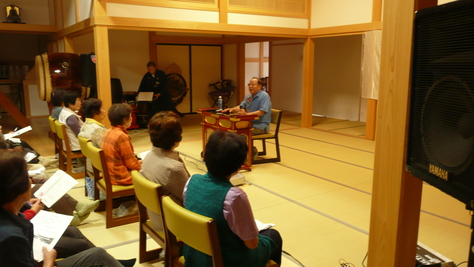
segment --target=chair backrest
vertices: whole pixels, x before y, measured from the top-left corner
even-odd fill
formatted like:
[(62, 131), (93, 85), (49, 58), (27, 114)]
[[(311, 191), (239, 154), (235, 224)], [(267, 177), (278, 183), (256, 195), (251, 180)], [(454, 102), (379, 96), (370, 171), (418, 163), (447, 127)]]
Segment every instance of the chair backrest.
[(271, 119), (271, 123), (272, 123), (276, 124), (275, 135), (277, 135), (279, 131), (280, 124), (282, 115), (282, 110), (272, 109)]
[(89, 151), (87, 147), (87, 143), (91, 140), (84, 137), (78, 136), (78, 138), (82, 154), (86, 157), (89, 158)]
[(160, 185), (151, 181), (146, 178), (136, 170), (133, 170), (131, 173), (134, 186), (135, 194), (136, 197), (141, 204), (150, 210), (158, 214), (161, 214), (161, 198), (164, 194), (163, 195), (163, 190)]
[(56, 134), (57, 130), (56, 129), (55, 122), (56, 120), (50, 116), (49, 115), (48, 119), (51, 131)]
[(89, 155), (87, 156), (91, 162), (94, 168), (103, 173), (103, 177), (107, 176), (108, 178), (108, 170), (105, 163), (105, 156), (103, 150), (96, 147), (91, 143), (93, 142), (87, 142), (87, 150)]
[[(65, 135), (67, 136), (67, 134), (65, 134), (65, 129), (65, 125), (61, 123), (57, 120), (54, 121), (57, 137), (61, 139), (61, 140), (65, 140)], [(64, 126), (64, 130), (63, 132), (63, 128)]]
[[(212, 256), (214, 261), (222, 262), (222, 256), (217, 231), (217, 227), (215, 221), (211, 218), (203, 216), (188, 210), (174, 202), (168, 195), (162, 198), (163, 217), (165, 222), (167, 231), (171, 232), (176, 237), (191, 247), (205, 254)], [(167, 233), (167, 240), (169, 237)]]
[(66, 151), (67, 154), (73, 153), (72, 152), (69, 140), (69, 138), (66, 131), (66, 126), (58, 121), (59, 120), (55, 120), (54, 123), (55, 123), (56, 133), (57, 137), (63, 141), (59, 141), (60, 145), (61, 148)]

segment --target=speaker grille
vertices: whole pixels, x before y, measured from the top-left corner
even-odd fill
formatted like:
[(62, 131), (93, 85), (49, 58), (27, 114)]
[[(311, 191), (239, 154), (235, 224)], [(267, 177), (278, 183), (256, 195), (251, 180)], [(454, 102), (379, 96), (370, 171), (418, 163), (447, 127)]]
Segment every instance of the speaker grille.
[[(416, 15), (413, 61), (409, 137), (407, 164), (408, 170), (418, 177), (467, 204), (474, 198), (474, 21), (474, 6), (472, 1), (458, 1), (444, 5), (422, 10)], [(447, 181), (429, 172), (431, 165), (448, 172)]]

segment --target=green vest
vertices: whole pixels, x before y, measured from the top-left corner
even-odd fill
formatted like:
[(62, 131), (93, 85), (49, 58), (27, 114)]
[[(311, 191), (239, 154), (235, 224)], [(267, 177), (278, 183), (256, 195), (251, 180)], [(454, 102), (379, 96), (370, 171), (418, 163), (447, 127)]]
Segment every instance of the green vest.
[[(204, 175), (197, 174), (192, 176), (187, 188), (185, 202), (185, 208), (196, 213), (212, 218), (216, 221), (221, 249), (223, 258), (224, 266), (229, 267), (265, 267), (270, 257), (271, 252), (275, 249), (276, 245), (269, 237), (260, 235), (258, 247), (254, 249), (247, 248), (242, 240), (232, 231), (224, 217), (223, 211), (225, 198), (229, 190), (233, 186), (226, 178), (218, 178), (208, 173)], [(185, 267), (212, 267), (212, 262), (211, 257), (190, 247), (185, 245), (183, 250), (183, 254), (185, 258)]]

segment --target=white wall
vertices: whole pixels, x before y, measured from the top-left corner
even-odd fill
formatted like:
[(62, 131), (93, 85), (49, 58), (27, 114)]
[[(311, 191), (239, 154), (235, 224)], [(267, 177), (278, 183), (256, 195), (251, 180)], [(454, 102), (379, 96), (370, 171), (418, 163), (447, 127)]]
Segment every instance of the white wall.
[(146, 65), (149, 60), (149, 43), (148, 32), (143, 31), (109, 30), (109, 45), (111, 78), (120, 78), (122, 85), (124, 91), (137, 91), (141, 80), (143, 76), (147, 71)]
[(360, 85), (361, 53), (362, 39), (361, 35), (319, 38), (315, 40), (315, 56), (314, 79), (313, 113), (324, 115), (333, 118), (355, 121), (359, 121), (360, 99), (361, 92)]
[[(141, 80), (147, 70), (146, 65), (149, 60), (148, 32), (142, 31), (114, 30), (109, 30), (109, 44), (110, 72), (111, 78), (120, 78), (122, 85), (124, 91), (137, 91)], [(95, 51), (94, 44), (93, 33), (88, 33), (74, 38), (74, 52), (80, 54), (88, 54)]]
[(273, 108), (302, 113), (302, 87), (303, 57), (303, 44), (293, 44), (283, 45), (279, 44), (272, 47), (272, 56), (270, 64), (272, 64), (271, 82), (271, 93)]
[(352, 1), (344, 0), (312, 0), (311, 9), (311, 28), (316, 28), (336, 26), (364, 23), (372, 22), (372, 8), (373, 0), (350, 0)]

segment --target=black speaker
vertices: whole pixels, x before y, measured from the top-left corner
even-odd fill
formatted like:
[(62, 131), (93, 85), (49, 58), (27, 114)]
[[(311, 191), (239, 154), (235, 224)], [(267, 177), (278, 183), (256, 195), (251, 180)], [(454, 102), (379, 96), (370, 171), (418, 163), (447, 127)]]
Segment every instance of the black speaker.
[(474, 1), (470, 0), (452, 2), (447, 4), (429, 8), (418, 11), (415, 17), (411, 91), (407, 163), (408, 172), (466, 204), (468, 209), (473, 209), (474, 193)]

